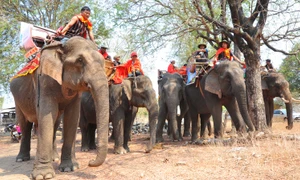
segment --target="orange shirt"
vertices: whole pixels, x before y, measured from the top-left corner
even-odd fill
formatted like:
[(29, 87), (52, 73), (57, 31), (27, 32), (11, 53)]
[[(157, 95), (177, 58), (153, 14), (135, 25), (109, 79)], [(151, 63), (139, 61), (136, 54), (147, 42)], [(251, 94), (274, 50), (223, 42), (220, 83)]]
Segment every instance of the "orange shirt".
[(167, 69), (168, 73), (172, 73), (170, 74), (177, 72), (177, 71), (172, 63), (170, 63), (168, 67), (168, 71)]
[(131, 60), (130, 58), (124, 65), (124, 67), (126, 67), (128, 71), (128, 73), (131, 73), (134, 69), (135, 71), (138, 70), (144, 75), (141, 65), (140, 61), (141, 60), (137, 59), (133, 62), (132, 58)]

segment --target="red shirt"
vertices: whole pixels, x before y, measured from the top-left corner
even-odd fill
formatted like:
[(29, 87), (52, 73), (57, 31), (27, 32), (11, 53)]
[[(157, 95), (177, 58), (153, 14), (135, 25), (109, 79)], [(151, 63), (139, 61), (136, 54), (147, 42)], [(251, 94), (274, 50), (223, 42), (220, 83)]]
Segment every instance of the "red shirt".
[(172, 73), (170, 74), (177, 72), (177, 70), (176, 70), (174, 65), (171, 63), (170, 65), (169, 63), (168, 70), (167, 69), (168, 73)]
[(139, 60), (140, 59), (136, 59), (134, 63), (132, 59), (129, 59), (124, 65), (124, 67), (126, 67), (128, 71), (128, 73), (130, 73), (134, 70), (132, 69), (136, 70), (134, 71), (138, 70), (144, 75), (143, 71), (141, 67), (141, 64)]
[(102, 53), (100, 49), (99, 52), (99, 53), (103, 55), (101, 56), (103, 56), (105, 60), (106, 58), (107, 60), (108, 54), (107, 52)]

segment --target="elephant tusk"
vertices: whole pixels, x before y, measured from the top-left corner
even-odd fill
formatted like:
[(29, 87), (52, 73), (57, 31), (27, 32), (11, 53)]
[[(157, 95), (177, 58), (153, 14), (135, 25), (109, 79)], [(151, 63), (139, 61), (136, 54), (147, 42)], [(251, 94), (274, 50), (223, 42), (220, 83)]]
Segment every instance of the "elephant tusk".
[(289, 101), (284, 99), (285, 98), (280, 98), (286, 103), (291, 103)]
[(296, 102), (300, 103), (300, 100), (298, 100), (294, 98), (292, 98), (293, 103), (294, 102)]

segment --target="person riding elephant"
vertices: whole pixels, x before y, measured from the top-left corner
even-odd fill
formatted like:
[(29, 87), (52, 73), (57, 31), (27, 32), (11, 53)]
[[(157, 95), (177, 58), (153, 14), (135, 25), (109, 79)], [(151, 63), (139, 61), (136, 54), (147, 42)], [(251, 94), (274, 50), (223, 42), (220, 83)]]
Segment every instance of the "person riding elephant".
[(133, 106), (138, 107), (144, 107), (148, 110), (149, 116), (150, 137), (150, 141), (146, 150), (146, 152), (150, 152), (155, 144), (156, 136), (156, 125), (158, 117), (158, 105), (156, 101), (156, 96), (155, 91), (153, 88), (151, 80), (146, 76), (142, 75), (135, 78), (128, 78), (123, 80), (122, 84), (111, 84), (109, 88), (109, 100), (110, 106), (111, 120), (113, 125), (113, 129), (115, 141), (114, 152), (118, 154), (123, 154), (129, 152), (128, 142), (130, 137), (132, 123), (133, 118), (131, 117), (132, 115)]
[[(162, 132), (163, 134), (163, 127), (165, 123), (165, 119), (168, 119), (168, 125), (173, 138), (173, 140), (182, 140), (181, 129), (181, 121), (188, 109), (184, 91), (185, 87), (184, 79), (177, 73), (172, 74), (166, 73), (158, 83), (159, 89), (159, 111), (157, 128), (156, 137), (156, 141), (159, 142), (163, 141)], [(181, 116), (177, 117), (177, 109), (178, 105), (180, 108), (180, 115)], [(189, 129), (185, 130), (188, 135)]]
[(107, 80), (104, 71), (104, 58), (98, 53), (96, 45), (92, 42), (81, 37), (77, 36), (69, 39), (64, 45), (58, 41), (43, 48), (40, 56), (39, 67), (31, 74), (13, 78), (10, 84), (10, 89), (13, 95), (15, 102), (16, 112), (23, 134), (19, 153), (15, 161), (25, 161), (30, 159), (30, 142), (32, 123), (38, 124), (38, 137), (37, 150), (32, 175), (33, 179), (49, 179), (55, 177), (55, 172), (52, 166), (54, 141), (57, 124), (60, 114), (64, 113), (63, 124), (63, 131), (64, 137), (61, 158), (61, 162), (58, 168), (63, 172), (73, 171), (78, 168), (78, 164), (76, 160), (74, 146), (80, 111), (80, 100), (81, 92), (90, 90), (95, 100), (98, 133), (97, 138), (98, 147), (96, 160), (89, 163), (90, 166), (99, 166), (106, 160), (108, 141), (109, 104)]
[[(81, 151), (86, 151), (84, 152), (91, 150), (96, 149), (95, 136), (95, 130), (97, 129), (96, 124), (96, 114), (94, 102), (92, 95), (90, 92), (83, 92), (81, 99), (80, 118), (79, 125), (81, 132), (82, 136), (81, 141)], [(131, 117), (132, 119), (131, 120), (127, 120), (127, 119), (124, 121), (130, 121), (132, 122), (131, 127), (132, 127), (134, 119), (135, 119), (138, 109), (138, 108), (133, 106), (131, 110), (126, 113), (126, 117)], [(110, 138), (114, 140), (115, 139), (113, 135), (114, 134), (113, 132)], [(128, 113), (132, 112), (132, 114), (131, 115)], [(111, 117), (110, 120), (111, 122)]]
[(274, 107), (274, 103), (273, 99), (276, 97), (279, 97), (283, 99), (285, 103), (286, 107), (288, 123), (287, 129), (292, 129), (293, 127), (293, 107), (292, 102), (295, 101), (299, 102), (293, 98), (289, 89), (289, 84), (286, 80), (282, 73), (270, 72), (268, 73), (262, 73), (262, 74), (261, 78), (263, 95), (265, 107), (266, 120), (267, 124), (268, 127), (272, 127), (272, 122)]
[(185, 91), (192, 122), (192, 141), (195, 142), (199, 138), (200, 124), (198, 120), (198, 114), (200, 114), (201, 120), (201, 132), (200, 136), (203, 137), (206, 125), (211, 115), (213, 116), (214, 130), (214, 136), (218, 138), (223, 136), (222, 115), (222, 105), (224, 105), (228, 111), (236, 127), (237, 131), (244, 131), (247, 124), (249, 132), (255, 130), (252, 122), (249, 116), (247, 107), (246, 92), (243, 76), (243, 72), (239, 65), (235, 62), (229, 61), (222, 61), (221, 63), (215, 66), (215, 68), (208, 72), (208, 74), (204, 75), (200, 81), (199, 87), (196, 86), (196, 83), (186, 86)]

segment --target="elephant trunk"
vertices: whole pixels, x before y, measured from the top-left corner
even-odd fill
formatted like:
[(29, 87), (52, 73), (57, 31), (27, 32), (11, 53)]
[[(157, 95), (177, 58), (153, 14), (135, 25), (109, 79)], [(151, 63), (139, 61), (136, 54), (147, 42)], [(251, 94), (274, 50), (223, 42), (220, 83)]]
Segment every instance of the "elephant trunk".
[(286, 126), (286, 129), (290, 129), (289, 130), (293, 128), (293, 112), (292, 101), (292, 97), (290, 92), (289, 89), (285, 89), (287, 90), (284, 90), (282, 95), (285, 100), (287, 100), (287, 102), (285, 102), (287, 115), (288, 122), (288, 126)]
[[(154, 145), (155, 145), (156, 137), (156, 126), (158, 119), (158, 105), (157, 105), (155, 97), (153, 97), (152, 102), (151, 100), (150, 106), (148, 106), (146, 107), (148, 111), (149, 115), (149, 119), (150, 137), (150, 141), (147, 147), (146, 152), (148, 153), (152, 150)], [(155, 96), (155, 92), (154, 92), (150, 94), (153, 94)]]
[(246, 125), (248, 126), (250, 132), (251, 131), (255, 131), (254, 126), (252, 122), (248, 113), (247, 103), (246, 94), (246, 89), (244, 83), (239, 83), (235, 82), (236, 84), (236, 85), (232, 87), (235, 87), (235, 92), (234, 92), (239, 108), (240, 112)]
[(92, 93), (95, 105), (96, 114), (97, 132), (97, 155), (96, 159), (89, 162), (89, 166), (95, 167), (96, 166), (100, 166), (105, 160), (107, 155), (108, 145), (108, 135), (109, 113), (109, 99), (108, 95), (109, 95), (107, 83), (106, 84), (107, 80), (103, 78), (103, 80), (98, 78), (98, 84), (94, 83), (89, 83), (91, 86), (91, 93)]
[(171, 133), (173, 137), (173, 140), (179, 140), (179, 132), (178, 128), (179, 128), (177, 124), (177, 110), (176, 112), (178, 104), (179, 103), (173, 103), (177, 101), (174, 101), (170, 100), (169, 102), (171, 103), (167, 103), (168, 113), (168, 124), (169, 124), (168, 128), (171, 128)]

